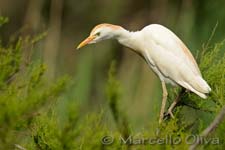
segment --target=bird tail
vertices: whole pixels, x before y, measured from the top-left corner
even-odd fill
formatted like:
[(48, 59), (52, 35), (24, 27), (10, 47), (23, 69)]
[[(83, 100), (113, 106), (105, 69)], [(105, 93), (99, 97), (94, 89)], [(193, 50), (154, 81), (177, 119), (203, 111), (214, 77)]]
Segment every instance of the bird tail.
[(180, 82), (179, 84), (186, 88), (187, 89), (193, 92), (202, 98), (204, 99), (208, 98), (207, 97), (206, 93), (207, 95), (211, 90), (210, 86), (207, 83), (201, 76), (199, 76), (195, 78), (196, 79), (191, 81), (194, 81), (189, 83), (185, 82)]
[(195, 79), (197, 80), (196, 84), (197, 83), (195, 87), (195, 89), (202, 93), (205, 93), (206, 94), (210, 92), (211, 90), (210, 86), (209, 86), (205, 80), (200, 76), (199, 76)]
[(196, 79), (196, 81), (197, 81), (195, 85), (193, 86), (196, 91), (193, 93), (195, 93), (201, 97), (205, 99), (207, 98), (207, 95), (206, 94), (210, 93), (211, 89), (207, 82), (200, 76), (199, 75)]

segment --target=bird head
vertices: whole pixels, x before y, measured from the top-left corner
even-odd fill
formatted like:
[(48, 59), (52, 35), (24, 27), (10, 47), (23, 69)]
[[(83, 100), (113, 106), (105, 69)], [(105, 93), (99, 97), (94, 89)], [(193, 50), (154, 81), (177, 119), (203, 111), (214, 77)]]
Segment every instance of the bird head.
[(89, 36), (78, 45), (77, 49), (81, 49), (79, 48), (83, 47), (88, 44), (91, 44), (99, 42), (103, 40), (106, 40), (114, 37), (117, 30), (123, 28), (121, 27), (116, 25), (108, 24), (100, 24), (96, 26), (92, 29), (92, 30)]

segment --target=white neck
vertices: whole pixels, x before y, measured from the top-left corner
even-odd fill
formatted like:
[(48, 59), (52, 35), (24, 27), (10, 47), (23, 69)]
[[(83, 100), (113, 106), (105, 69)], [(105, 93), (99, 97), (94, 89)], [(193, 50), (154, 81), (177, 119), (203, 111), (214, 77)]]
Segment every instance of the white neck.
[(118, 40), (119, 43), (134, 50), (135, 51), (139, 51), (140, 41), (137, 40), (140, 38), (136, 38), (141, 34), (138, 33), (140, 33), (139, 31), (135, 32), (131, 32), (123, 28), (120, 29), (115, 31), (114, 32), (114, 38)]

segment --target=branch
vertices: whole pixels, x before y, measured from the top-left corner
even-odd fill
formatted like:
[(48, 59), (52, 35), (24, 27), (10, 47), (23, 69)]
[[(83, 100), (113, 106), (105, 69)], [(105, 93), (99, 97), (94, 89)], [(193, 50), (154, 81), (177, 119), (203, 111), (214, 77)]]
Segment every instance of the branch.
[(14, 144), (15, 148), (16, 148), (20, 150), (27, 150), (27, 149), (18, 144)]
[[(219, 124), (223, 121), (225, 114), (225, 105), (224, 105), (221, 111), (216, 117), (213, 121), (200, 135), (200, 137), (206, 137), (217, 128)], [(195, 150), (196, 148), (200, 143), (200, 139), (198, 137), (196, 141), (193, 145), (192, 144), (189, 148), (189, 150)]]
[(11, 75), (9, 77), (6, 81), (6, 84), (9, 84), (16, 78), (17, 74), (21, 71), (19, 70), (16, 71)]
[(206, 109), (196, 106), (183, 102), (182, 101), (180, 105), (183, 105), (191, 108), (197, 110), (205, 112), (211, 113), (215, 112), (212, 110)]

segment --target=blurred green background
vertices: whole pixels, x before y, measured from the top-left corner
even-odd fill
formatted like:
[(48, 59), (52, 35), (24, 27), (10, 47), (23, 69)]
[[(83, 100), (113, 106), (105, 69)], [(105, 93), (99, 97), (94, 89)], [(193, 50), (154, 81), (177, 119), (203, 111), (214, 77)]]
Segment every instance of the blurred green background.
[(224, 39), (225, 27), (225, 0), (141, 0), (137, 1), (125, 0), (30, 0), (0, 0), (0, 15), (8, 17), (10, 21), (7, 25), (2, 27), (0, 31), (1, 37), (1, 41), (3, 45), (17, 36), (35, 35), (43, 32), (47, 32), (47, 36), (39, 42), (34, 51), (33, 60), (40, 59), (47, 67), (45, 77), (45, 81), (51, 83), (61, 76), (68, 75), (72, 77), (70, 89), (60, 98), (61, 107), (60, 110), (67, 109), (64, 105), (65, 101), (74, 102), (78, 104), (82, 107), (82, 114), (95, 111), (106, 110), (106, 118), (111, 116), (108, 110), (106, 92), (105, 88), (107, 80), (110, 63), (115, 59), (117, 63), (117, 67), (116, 76), (120, 83), (122, 96), (119, 104), (122, 111), (129, 116), (130, 125), (136, 130), (141, 130), (151, 123), (152, 119), (157, 123), (159, 110), (161, 103), (161, 85), (158, 78), (153, 73), (142, 59), (133, 52), (114, 41), (106, 41), (94, 45), (90, 45), (77, 51), (76, 47), (83, 39), (87, 37), (94, 26), (101, 23), (107, 23), (118, 24), (131, 31), (141, 30), (144, 26), (155, 23), (161, 24), (169, 28), (179, 36), (190, 49), (195, 57), (198, 50), (202, 49), (203, 44), (207, 42), (212, 32), (214, 27), (218, 24), (216, 31), (211, 43), (215, 43)]

